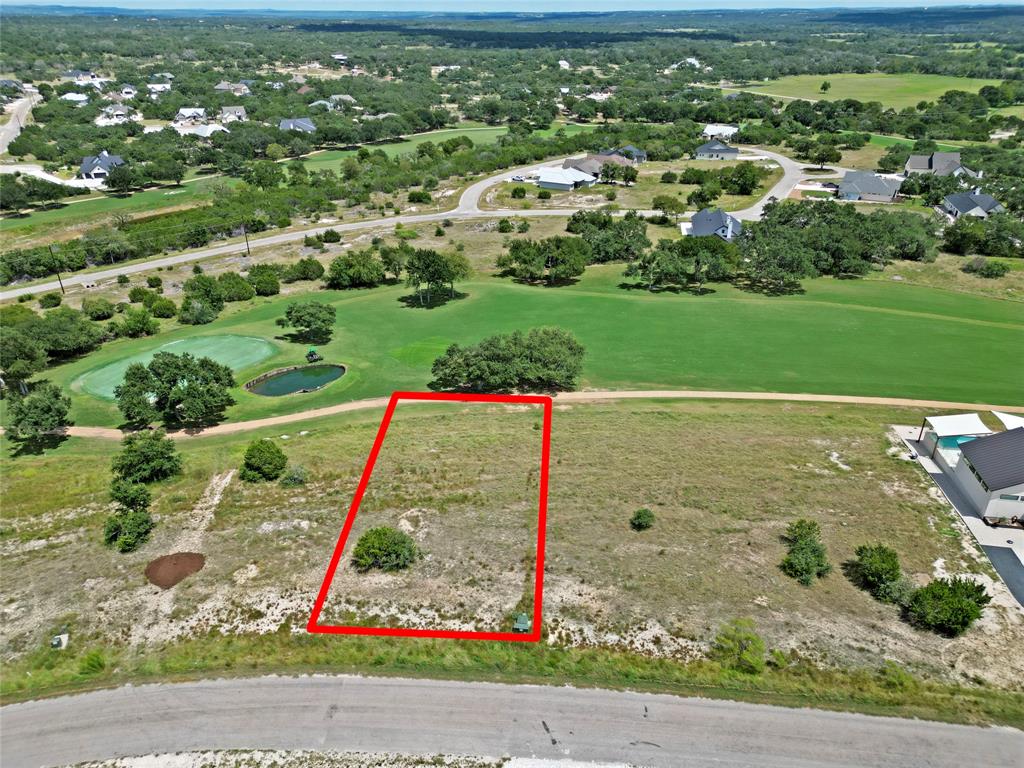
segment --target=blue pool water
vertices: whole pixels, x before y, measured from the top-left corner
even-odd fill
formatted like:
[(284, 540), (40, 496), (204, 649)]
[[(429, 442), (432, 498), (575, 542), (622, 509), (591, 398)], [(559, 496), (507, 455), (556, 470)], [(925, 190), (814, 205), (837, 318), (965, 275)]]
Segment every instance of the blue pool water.
[(939, 438), (939, 447), (944, 449), (957, 450), (959, 446), (976, 438), (972, 436), (949, 436), (945, 437)]

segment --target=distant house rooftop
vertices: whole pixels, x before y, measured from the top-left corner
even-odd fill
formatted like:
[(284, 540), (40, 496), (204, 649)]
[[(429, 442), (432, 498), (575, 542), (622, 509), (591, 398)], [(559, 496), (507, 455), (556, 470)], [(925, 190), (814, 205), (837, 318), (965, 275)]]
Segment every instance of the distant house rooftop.
[(992, 195), (978, 191), (953, 194), (946, 197), (944, 201), (946, 208), (958, 216), (974, 214), (979, 215), (1002, 212), (1004, 208)]
[(79, 175), (85, 178), (106, 177), (114, 167), (126, 164), (121, 156), (109, 154), (105, 149), (96, 156), (88, 156), (83, 159), (80, 165)]
[(290, 118), (282, 119), (279, 124), (279, 129), (283, 131), (299, 131), (307, 133), (312, 133), (316, 131), (316, 126), (310, 118)]
[(902, 180), (889, 178), (865, 171), (849, 171), (845, 175), (838, 188), (840, 197), (848, 200), (871, 199), (893, 199), (902, 185)]
[(931, 174), (942, 177), (953, 175), (966, 175), (971, 178), (979, 178), (981, 174), (966, 167), (961, 163), (961, 152), (936, 152), (929, 154), (912, 154), (906, 162), (904, 171), (908, 175), (914, 173)]
[(711, 154), (730, 153), (734, 152), (738, 154), (739, 150), (730, 146), (719, 139), (713, 139), (698, 147), (695, 151), (695, 154)]
[(689, 236), (718, 236), (727, 241), (742, 233), (742, 223), (721, 209), (715, 209), (705, 208), (692, 216)]

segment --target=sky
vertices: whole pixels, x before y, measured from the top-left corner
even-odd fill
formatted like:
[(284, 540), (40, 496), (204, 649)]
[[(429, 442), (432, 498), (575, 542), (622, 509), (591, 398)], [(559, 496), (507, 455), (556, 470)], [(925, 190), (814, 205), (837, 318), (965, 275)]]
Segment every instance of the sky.
[(884, 0), (548, 0), (542, 4), (534, 0), (345, 0), (341, 2), (330, 0), (12, 0), (13, 5), (62, 5), (76, 7), (115, 7), (137, 9), (177, 9), (200, 8), (208, 10), (231, 9), (269, 9), (291, 11), (309, 10), (322, 11), (428, 11), (451, 12), (541, 12), (639, 10), (691, 10), (773, 8), (827, 8), (930, 7), (968, 5), (1014, 5), (1006, 0)]

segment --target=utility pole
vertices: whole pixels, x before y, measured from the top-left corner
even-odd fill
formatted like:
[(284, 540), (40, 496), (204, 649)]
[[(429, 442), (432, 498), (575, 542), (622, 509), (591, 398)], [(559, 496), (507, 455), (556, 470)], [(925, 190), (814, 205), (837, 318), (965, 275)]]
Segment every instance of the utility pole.
[(251, 257), (251, 252), (247, 236), (247, 232), (244, 223), (242, 226), (242, 232), (245, 239), (246, 249), (248, 257)]
[[(61, 289), (62, 295), (66, 293), (61, 277), (59, 270), (55, 268), (55, 272)], [(55, 264), (57, 263), (57, 258), (53, 250), (52, 245), (48, 245), (49, 252)]]

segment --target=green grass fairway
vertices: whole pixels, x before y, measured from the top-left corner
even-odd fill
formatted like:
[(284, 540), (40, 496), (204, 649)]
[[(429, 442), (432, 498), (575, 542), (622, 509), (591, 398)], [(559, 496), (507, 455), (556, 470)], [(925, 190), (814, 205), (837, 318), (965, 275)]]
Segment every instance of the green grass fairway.
[[(724, 90), (742, 90), (790, 98), (835, 100), (854, 99), (864, 102), (877, 101), (888, 107), (901, 108), (915, 105), (921, 101), (934, 101), (948, 90), (960, 90), (976, 92), (985, 85), (999, 85), (999, 80), (968, 78), (927, 74), (901, 74), (897, 75), (875, 73), (869, 74), (802, 75), (790, 76), (738, 89)], [(832, 87), (826, 94), (821, 93), (820, 86), (824, 80), (830, 81)]]
[(216, 335), (184, 338), (115, 361), (89, 371), (76, 380), (74, 387), (105, 399), (113, 399), (115, 387), (121, 383), (126, 369), (133, 363), (149, 363), (157, 352), (188, 353), (198, 356), (209, 357), (238, 371), (254, 365), (275, 353), (276, 347), (266, 339), (233, 335)]
[[(714, 293), (698, 296), (621, 288), (622, 265), (591, 267), (577, 285), (558, 288), (527, 286), (485, 275), (458, 286), (467, 296), (432, 309), (411, 308), (400, 301), (410, 290), (400, 285), (369, 290), (319, 291), (309, 295), (336, 305), (338, 319), (331, 343), (317, 346), (328, 362), (347, 365), (346, 376), (321, 391), (284, 398), (263, 398), (238, 388), (228, 418), (238, 420), (295, 412), (350, 400), (387, 395), (396, 390), (423, 390), (430, 380), (430, 363), (450, 342), (473, 343), (490, 334), (547, 325), (572, 330), (588, 350), (580, 387), (620, 389), (700, 389), (794, 392), (905, 397), (1024, 405), (1024, 363), (1013, 351), (1024, 348), (1024, 304), (886, 281), (818, 279), (805, 282), (805, 294), (775, 297), (742, 292), (727, 284), (710, 285)], [(113, 341), (87, 357), (53, 369), (48, 377), (67, 387), (87, 373), (97, 377), (86, 388), (108, 396), (126, 363), (171, 342), (189, 339), (187, 346), (170, 347), (199, 353), (208, 340), (191, 327), (180, 327), (154, 338)], [(274, 323), (297, 294), (232, 308), (200, 332), (273, 339), (281, 332)], [(114, 404), (72, 387), (76, 424), (113, 425), (120, 421)], [(240, 373), (240, 380), (280, 366), (302, 363), (308, 345), (279, 341), (275, 353)], [(235, 338), (219, 348), (229, 355), (237, 354)]]

